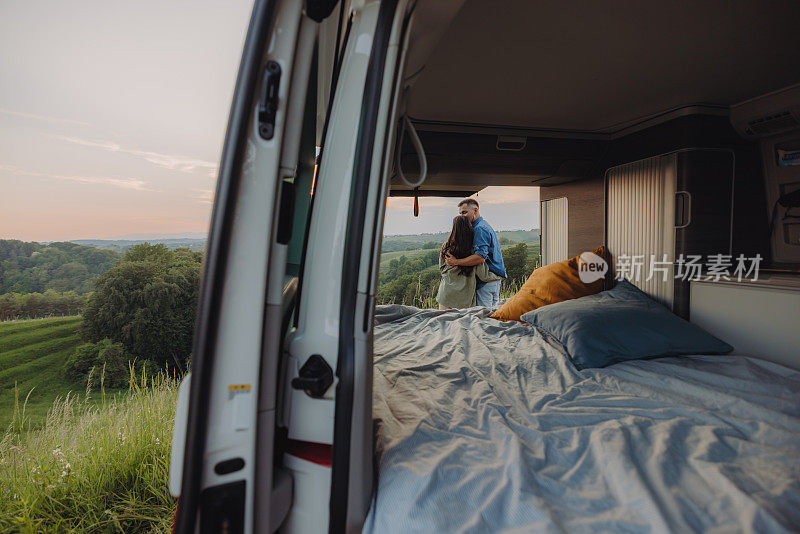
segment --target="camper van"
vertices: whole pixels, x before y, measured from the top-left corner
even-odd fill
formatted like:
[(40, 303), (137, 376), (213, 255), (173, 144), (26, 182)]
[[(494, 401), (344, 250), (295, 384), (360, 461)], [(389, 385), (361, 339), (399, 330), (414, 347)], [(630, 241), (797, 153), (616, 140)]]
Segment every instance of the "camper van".
[[(191, 372), (179, 388), (169, 486), (178, 499), (175, 532), (581, 532), (794, 531), (800, 524), (800, 36), (800, 3), (792, 0), (566, 2), (549, 0), (255, 0), (239, 70), (219, 172), (198, 311)], [(376, 306), (375, 297), (387, 197), (448, 197), (457, 202), (489, 186), (540, 187), (542, 265), (526, 283), (549, 292), (548, 279), (558, 268), (580, 270), (589, 251), (599, 265), (580, 272), (605, 273), (588, 294), (533, 308), (511, 320), (494, 319), (502, 309), (426, 310), (405, 306)], [(659, 268), (658, 276), (617, 276), (635, 265)]]

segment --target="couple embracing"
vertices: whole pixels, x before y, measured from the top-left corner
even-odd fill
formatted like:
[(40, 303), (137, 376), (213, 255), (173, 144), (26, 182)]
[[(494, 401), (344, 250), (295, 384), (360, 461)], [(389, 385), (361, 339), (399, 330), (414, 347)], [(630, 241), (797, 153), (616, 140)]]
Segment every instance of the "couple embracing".
[(437, 296), (440, 310), (471, 307), (476, 305), (488, 307), (498, 305), (501, 280), (506, 277), (501, 248), (496, 234), (492, 228), (480, 215), (478, 201), (468, 198), (458, 203), (459, 215), (454, 218), (451, 233), (442, 247), (439, 259), (439, 267), (442, 277)]

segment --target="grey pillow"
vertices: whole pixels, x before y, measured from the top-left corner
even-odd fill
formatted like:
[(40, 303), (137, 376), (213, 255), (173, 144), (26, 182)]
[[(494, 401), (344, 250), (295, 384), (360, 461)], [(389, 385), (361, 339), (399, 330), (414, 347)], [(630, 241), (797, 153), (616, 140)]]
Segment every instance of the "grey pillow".
[(604, 367), (618, 362), (653, 357), (692, 354), (724, 354), (732, 351), (733, 347), (698, 327), (680, 318), (627, 281), (622, 280), (612, 289), (588, 296), (544, 306), (522, 315), (521, 319), (557, 339), (564, 347), (577, 369)]

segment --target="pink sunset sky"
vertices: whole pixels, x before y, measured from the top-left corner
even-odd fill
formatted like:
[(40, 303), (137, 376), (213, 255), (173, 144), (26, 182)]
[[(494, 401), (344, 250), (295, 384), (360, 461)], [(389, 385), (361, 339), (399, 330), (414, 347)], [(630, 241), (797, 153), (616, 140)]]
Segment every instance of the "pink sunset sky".
[[(13, 0), (0, 3), (0, 220), (0, 238), (44, 241), (150, 235), (204, 234), (208, 228), (218, 165), (235, 78), (251, 7), (247, 0), (158, 2), (151, 0), (124, 3), (90, 0), (78, 2)], [(479, 193), (483, 215), (498, 229), (529, 229), (538, 227), (538, 190), (534, 188), (490, 188)], [(422, 198), (420, 218), (413, 218), (411, 199), (391, 198), (384, 230), (388, 234), (446, 231), (456, 210), (454, 199)]]

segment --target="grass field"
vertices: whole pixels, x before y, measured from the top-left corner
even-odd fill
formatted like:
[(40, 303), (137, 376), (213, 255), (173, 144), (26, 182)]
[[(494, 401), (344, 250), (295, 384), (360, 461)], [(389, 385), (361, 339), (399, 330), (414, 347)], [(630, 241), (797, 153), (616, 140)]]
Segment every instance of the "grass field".
[(84, 383), (74, 383), (62, 376), (64, 362), (81, 341), (76, 333), (81, 317), (65, 317), (0, 323), (0, 532), (168, 532), (175, 503), (167, 490), (169, 450), (177, 389), (175, 379), (161, 376), (153, 382), (142, 377), (126, 391), (100, 389), (100, 376), (93, 376), (93, 391)]
[(94, 403), (71, 396), (52, 402), (46, 419), (40, 428), (21, 433), (7, 431), (0, 441), (0, 532), (111, 532), (134, 533), (169, 532), (175, 503), (167, 488), (169, 452), (177, 391), (177, 379), (160, 375), (153, 381), (141, 378), (126, 391), (111, 397), (95, 390), (91, 393)]
[(76, 332), (81, 320), (79, 316), (68, 317), (13, 321), (0, 323), (0, 434), (4, 431), (11, 422), (15, 409), (15, 397), (22, 403), (27, 399), (25, 410), (26, 419), (32, 428), (41, 426), (55, 398), (66, 396), (67, 392), (83, 393), (87, 385), (70, 382), (62, 374), (63, 364), (81, 342)]

